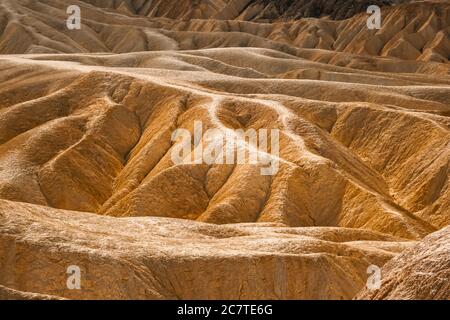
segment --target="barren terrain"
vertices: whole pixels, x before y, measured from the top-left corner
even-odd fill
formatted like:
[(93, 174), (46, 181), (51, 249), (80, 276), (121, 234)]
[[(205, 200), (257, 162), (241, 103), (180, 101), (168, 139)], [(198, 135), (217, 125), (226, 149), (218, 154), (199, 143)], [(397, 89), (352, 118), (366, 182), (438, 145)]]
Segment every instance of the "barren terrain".
[[(383, 24), (380, 30), (367, 29), (366, 1), (355, 6), (339, 0), (333, 7), (322, 2), (243, 0), (202, 1), (0, 0), (0, 299), (410, 299), (450, 299), (450, 178), (450, 4), (446, 1), (373, 1), (382, 7)], [(193, 132), (197, 121), (216, 131), (279, 129), (279, 154), (270, 156), (280, 164), (274, 175), (262, 175), (259, 164), (177, 164), (171, 156), (176, 146), (171, 136), (177, 128)], [(67, 7), (75, 2), (82, 10), (81, 30), (66, 29)], [(81, 291), (66, 288), (67, 266), (76, 265), (82, 269)], [(382, 269), (382, 286), (375, 290), (365, 287), (371, 264)], [(208, 140), (192, 141), (192, 150), (207, 146)]]

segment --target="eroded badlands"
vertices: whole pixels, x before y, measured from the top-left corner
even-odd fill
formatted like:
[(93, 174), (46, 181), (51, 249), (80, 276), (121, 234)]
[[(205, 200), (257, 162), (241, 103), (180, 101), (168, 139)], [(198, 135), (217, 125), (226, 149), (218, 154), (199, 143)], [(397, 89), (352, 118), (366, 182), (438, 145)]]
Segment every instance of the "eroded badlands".
[[(441, 1), (410, 3), (383, 7), (385, 21), (381, 30), (367, 30), (364, 12), (348, 17), (297, 18), (284, 16), (274, 23), (238, 15), (207, 20), (160, 15), (139, 5), (111, 3), (79, 2), (84, 16), (82, 30), (64, 30), (66, 1), (1, 1), (0, 8), (0, 132), (0, 298), (36, 299), (354, 299), (449, 299), (450, 205), (449, 174), (450, 146), (450, 45), (449, 41), (450, 5)], [(280, 133), (279, 171), (273, 176), (262, 176), (258, 166), (247, 164), (238, 165), (176, 164), (171, 159), (173, 131), (182, 128), (192, 132), (196, 120), (213, 129), (278, 129)], [(73, 264), (82, 269), (82, 290), (68, 290), (66, 269)], [(380, 290), (366, 289), (369, 265), (379, 266), (384, 274)]]

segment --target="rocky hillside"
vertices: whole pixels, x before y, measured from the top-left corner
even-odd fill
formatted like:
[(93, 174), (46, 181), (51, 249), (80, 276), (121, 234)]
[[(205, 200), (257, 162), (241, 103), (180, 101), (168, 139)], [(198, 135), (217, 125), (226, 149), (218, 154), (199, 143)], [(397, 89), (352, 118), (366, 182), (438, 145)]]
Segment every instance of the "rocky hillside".
[[(0, 0), (0, 299), (418, 299), (449, 299), (450, 151), (450, 4), (440, 0), (382, 6), (383, 23), (380, 30), (368, 30), (362, 2), (354, 2), (353, 12), (346, 1), (331, 7), (331, 1), (176, 1), (143, 1)], [(186, 135), (184, 161), (200, 155), (218, 160), (231, 149), (218, 143), (224, 135), (232, 135), (241, 151), (254, 152), (267, 163), (175, 161), (173, 155), (180, 151), (173, 133), (181, 131)], [(81, 7), (82, 29), (68, 30), (66, 7), (75, 3)], [(237, 132), (278, 132), (263, 149)], [(67, 267), (78, 266), (82, 276), (80, 291), (67, 288)], [(369, 266), (381, 269), (380, 288), (368, 288)], [(260, 173), (269, 163), (277, 168), (268, 175)], [(196, 137), (199, 121), (203, 131)]]
[[(337, 21), (326, 19), (310, 19), (268, 24), (241, 21), (205, 20), (186, 20), (137, 18), (110, 12), (106, 13), (98, 7), (79, 3), (82, 9), (83, 17), (81, 30), (68, 30), (65, 23), (67, 17), (66, 9), (72, 2), (68, 0), (51, 0), (31, 1), (20, 0), (13, 2), (0, 0), (0, 53), (7, 54), (36, 53), (52, 53), (107, 52), (120, 53), (144, 51), (171, 50), (187, 50), (226, 47), (255, 47), (271, 49), (298, 56), (304, 55), (298, 49), (317, 49), (352, 54), (399, 58), (403, 60), (415, 60), (441, 62), (447, 62), (450, 54), (450, 3), (430, 2), (383, 8), (383, 24), (381, 30), (368, 30), (366, 25), (367, 15), (363, 13), (347, 20)], [(324, 56), (330, 56), (323, 53), (319, 55), (307, 53), (315, 59), (322, 59), (327, 63), (335, 63)], [(365, 68), (377, 69), (367, 60)]]
[(213, 1), (197, 0), (159, 0), (155, 1), (149, 0), (82, 0), (96, 6), (149, 17), (160, 17), (185, 20), (190, 19), (217, 19), (255, 21), (263, 22), (264, 21), (297, 20), (303, 18), (315, 18), (326, 17), (337, 20), (343, 20), (365, 11), (371, 5), (386, 6), (390, 6), (401, 3), (412, 2), (411, 0), (360, 0), (356, 1), (350, 0), (217, 0)]

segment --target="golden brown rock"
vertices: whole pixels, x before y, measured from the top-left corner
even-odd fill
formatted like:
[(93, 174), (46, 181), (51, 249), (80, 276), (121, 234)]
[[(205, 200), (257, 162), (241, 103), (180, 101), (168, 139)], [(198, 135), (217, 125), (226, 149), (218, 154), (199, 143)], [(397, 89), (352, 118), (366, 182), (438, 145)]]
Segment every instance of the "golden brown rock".
[[(345, 20), (309, 19), (285, 21), (292, 9), (281, 8), (274, 23), (248, 22), (262, 2), (239, 8), (244, 1), (231, 1), (196, 7), (184, 1), (171, 12), (163, 2), (98, 1), (75, 2), (82, 7), (82, 30), (65, 29), (67, 0), (16, 1), (0, 0), (0, 225), (0, 299), (219, 299), (314, 299), (389, 298), (414, 299), (447, 298), (450, 209), (449, 169), (450, 157), (450, 82), (449, 45), (450, 6), (443, 1), (428, 1), (383, 7), (383, 28), (368, 31), (364, 12)], [(179, 128), (193, 134), (199, 120), (204, 128), (226, 133), (235, 130), (279, 130), (279, 152), (269, 156), (279, 164), (273, 175), (261, 175), (262, 164), (177, 164), (172, 157), (177, 147), (171, 136)], [(365, 288), (370, 264), (383, 269), (383, 286), (375, 292)], [(81, 268), (82, 290), (67, 289), (67, 268), (75, 265)], [(191, 151), (208, 148), (209, 138), (190, 141)], [(190, 19), (220, 13), (235, 18)], [(269, 3), (260, 17), (276, 12)], [(236, 139), (250, 149), (243, 137)]]
[(448, 227), (427, 237), (417, 245), (410, 248), (388, 262), (383, 269), (384, 276), (382, 285), (380, 289), (372, 291), (364, 290), (356, 296), (360, 299), (414, 299), (419, 300), (432, 299), (450, 300), (450, 230)]
[[(343, 228), (285, 228), (262, 224), (247, 224), (218, 226), (182, 220), (162, 218), (113, 218), (4, 201), (0, 201), (0, 283), (18, 290), (35, 292), (67, 298), (84, 299), (268, 299), (348, 299), (354, 296), (365, 283), (367, 265), (373, 264), (381, 265), (411, 243), (377, 233)], [(81, 290), (70, 290), (66, 288), (67, 268), (72, 265), (81, 267)]]

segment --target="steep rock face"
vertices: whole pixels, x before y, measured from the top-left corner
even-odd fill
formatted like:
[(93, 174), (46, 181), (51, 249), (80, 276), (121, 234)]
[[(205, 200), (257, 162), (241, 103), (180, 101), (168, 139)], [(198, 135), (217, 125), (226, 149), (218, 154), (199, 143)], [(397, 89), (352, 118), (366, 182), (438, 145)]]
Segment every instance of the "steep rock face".
[(364, 290), (357, 295), (357, 299), (414, 299), (418, 300), (429, 299), (433, 299), (450, 300), (450, 228), (447, 227), (423, 239), (423, 241), (407, 250), (387, 263), (383, 269), (383, 280), (381, 288), (377, 290), (371, 291)]

